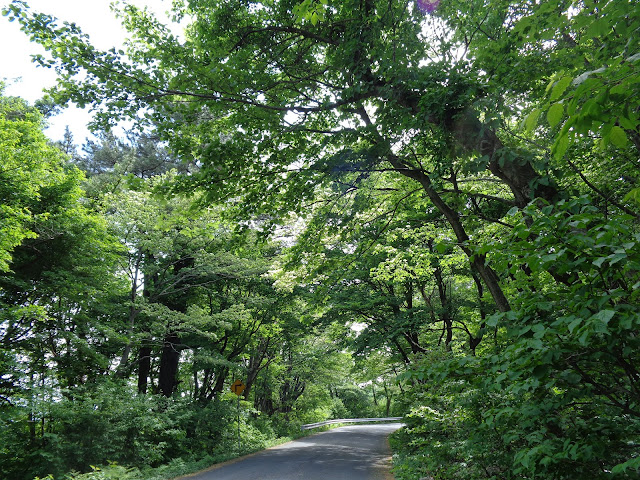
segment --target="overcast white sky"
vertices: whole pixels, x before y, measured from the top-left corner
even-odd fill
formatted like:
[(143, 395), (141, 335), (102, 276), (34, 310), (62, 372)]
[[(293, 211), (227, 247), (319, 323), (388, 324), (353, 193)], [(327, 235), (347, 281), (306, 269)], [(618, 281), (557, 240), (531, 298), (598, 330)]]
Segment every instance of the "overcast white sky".
[[(42, 96), (42, 89), (55, 85), (55, 74), (52, 70), (38, 67), (31, 63), (31, 55), (45, 52), (36, 44), (30, 43), (26, 35), (20, 31), (19, 26), (16, 22), (9, 22), (6, 17), (0, 16), (0, 79), (5, 79), (7, 83), (6, 94), (22, 97), (31, 103)], [(83, 31), (89, 35), (93, 44), (99, 48), (106, 49), (121, 45), (125, 33), (109, 8), (113, 0), (27, 0), (28, 5), (35, 11), (46, 13), (67, 21), (74, 22), (80, 26)], [(51, 119), (51, 125), (45, 133), (53, 140), (61, 140), (66, 126), (69, 125), (77, 144), (82, 144), (89, 133), (85, 126), (90, 117), (87, 110), (69, 108), (63, 113)], [(141, 6), (147, 5), (162, 17), (163, 13), (171, 8), (171, 0), (135, 0), (128, 2)], [(9, 0), (0, 0), (0, 7), (8, 4)]]

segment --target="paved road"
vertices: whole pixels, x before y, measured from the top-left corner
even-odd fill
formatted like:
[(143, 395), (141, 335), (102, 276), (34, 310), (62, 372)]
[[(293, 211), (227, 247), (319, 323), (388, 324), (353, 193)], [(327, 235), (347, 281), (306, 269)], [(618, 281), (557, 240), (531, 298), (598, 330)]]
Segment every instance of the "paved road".
[(393, 478), (389, 471), (390, 463), (390, 453), (386, 436), (400, 427), (401, 423), (346, 426), (324, 432), (274, 447), (250, 456), (223, 464), (202, 472), (182, 478), (187, 480), (387, 480)]

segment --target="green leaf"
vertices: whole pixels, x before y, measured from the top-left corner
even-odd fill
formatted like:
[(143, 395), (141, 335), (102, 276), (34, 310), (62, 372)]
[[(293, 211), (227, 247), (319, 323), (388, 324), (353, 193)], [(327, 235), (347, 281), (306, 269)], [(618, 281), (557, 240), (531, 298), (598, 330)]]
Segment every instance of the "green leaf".
[(574, 385), (579, 383), (582, 379), (581, 375), (575, 372), (568, 372), (563, 375), (565, 380), (569, 383)]
[(610, 25), (608, 23), (607, 18), (602, 18), (601, 20), (595, 21), (591, 24), (587, 30), (586, 35), (588, 37), (597, 38), (601, 38), (607, 35), (610, 29)]
[(618, 122), (623, 129), (630, 130), (634, 130), (638, 127), (638, 122), (631, 119), (623, 115), (622, 115), (618, 117)]
[(609, 139), (612, 144), (620, 148), (626, 148), (628, 140), (625, 132), (622, 128), (618, 126), (613, 126), (609, 134)]
[(540, 109), (535, 109), (525, 118), (524, 123), (525, 130), (528, 134), (529, 133), (534, 129), (537, 124), (541, 111)]
[(624, 84), (619, 84), (611, 88), (610, 93), (613, 95), (621, 95), (628, 94), (629, 90), (629, 85), (622, 83)]
[(551, 127), (555, 127), (562, 120), (564, 113), (564, 105), (560, 103), (556, 103), (552, 105), (547, 113), (547, 119)]
[(569, 322), (568, 328), (570, 333), (573, 333), (574, 329), (582, 323), (583, 319), (579, 317), (575, 319), (570, 323)]
[(591, 317), (591, 319), (595, 320), (599, 320), (606, 324), (607, 324), (616, 313), (615, 310), (601, 310), (596, 314)]
[(531, 329), (534, 333), (534, 338), (539, 338), (537, 339), (543, 338), (546, 332), (546, 329), (544, 325), (540, 324), (534, 324)]
[(622, 252), (618, 253), (615, 253), (606, 258), (609, 260), (609, 265), (613, 265), (617, 263), (622, 260), (627, 258), (627, 254)]
[(569, 139), (567, 135), (562, 135), (552, 147), (552, 151), (554, 155), (554, 158), (559, 159), (563, 157), (567, 150), (569, 146)]
[(624, 201), (632, 201), (635, 203), (640, 205), (640, 188), (634, 188), (627, 193), (624, 198)]
[(539, 302), (537, 305), (540, 310), (545, 311), (552, 311), (553, 307), (553, 305), (551, 302), (547, 301), (543, 302)]
[(550, 99), (552, 102), (560, 98), (567, 88), (571, 83), (573, 79), (572, 77), (565, 76), (558, 81), (553, 88)]
[(529, 339), (527, 343), (532, 349), (539, 350), (543, 348), (543, 342), (538, 338), (532, 338), (534, 339)]
[(499, 324), (498, 323), (503, 316), (503, 314), (497, 313), (499, 314), (494, 314), (488, 317), (486, 323), (487, 326), (491, 327), (495, 327)]
[(579, 339), (579, 343), (582, 345), (586, 345), (589, 335), (589, 331), (585, 331), (580, 337)]
[(622, 463), (617, 465), (611, 470), (613, 475), (617, 474), (624, 473), (629, 469), (636, 470), (640, 469), (640, 457), (636, 457), (628, 460)]

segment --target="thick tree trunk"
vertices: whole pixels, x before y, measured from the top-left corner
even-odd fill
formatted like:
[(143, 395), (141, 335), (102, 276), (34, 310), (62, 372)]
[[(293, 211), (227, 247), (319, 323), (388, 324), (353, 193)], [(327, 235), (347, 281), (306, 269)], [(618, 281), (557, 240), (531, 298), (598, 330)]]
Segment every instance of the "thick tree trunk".
[(173, 394), (178, 383), (177, 378), (180, 353), (178, 333), (170, 332), (164, 338), (160, 364), (159, 389), (162, 395), (168, 397)]
[[(357, 111), (361, 118), (373, 131), (376, 137), (375, 141), (386, 148), (386, 159), (397, 172), (418, 182), (434, 205), (446, 219), (454, 232), (458, 245), (469, 258), (472, 269), (477, 272), (485, 283), (494, 300), (499, 311), (504, 312), (512, 310), (509, 303), (500, 285), (498, 277), (487, 263), (485, 254), (476, 254), (470, 246), (470, 239), (465, 230), (458, 212), (452, 209), (439, 194), (433, 186), (429, 177), (424, 171), (413, 168), (403, 162), (393, 151), (389, 143), (377, 132), (364, 107), (360, 107)], [(489, 143), (484, 148), (491, 148), (495, 155), (498, 144), (491, 144), (491, 140), (500, 141), (494, 136), (488, 135)], [(480, 145), (484, 144), (481, 138)]]
[(268, 382), (263, 380), (256, 388), (254, 398), (254, 407), (258, 410), (265, 413), (270, 416), (276, 412), (276, 409), (273, 403), (273, 393)]
[(260, 371), (269, 365), (271, 360), (269, 359), (264, 364), (263, 362), (268, 353), (268, 349), (270, 344), (271, 338), (262, 338), (259, 343), (256, 349), (250, 357), (245, 385), (245, 389), (243, 393), (245, 400), (248, 398), (254, 383)]
[(292, 411), (294, 402), (304, 393), (306, 384), (299, 376), (295, 375), (284, 382), (280, 388), (279, 396), (280, 398), (280, 405), (279, 410), (286, 414)]
[[(179, 335), (174, 326), (169, 323), (163, 342), (163, 347), (161, 355), (159, 379), (159, 390), (163, 396), (171, 396), (175, 391), (175, 389), (178, 384), (178, 376), (180, 353), (182, 348)], [(172, 310), (182, 313), (186, 313), (188, 305), (187, 290), (184, 286), (186, 276), (184, 270), (193, 267), (194, 261), (192, 257), (187, 255), (177, 260), (173, 265), (173, 276), (175, 279), (174, 287), (177, 291), (164, 298), (162, 303)]]
[(229, 370), (227, 367), (223, 367), (216, 371), (216, 381), (211, 393), (209, 400), (215, 396), (223, 391), (225, 382), (229, 372)]
[(521, 208), (525, 206), (535, 198), (543, 198), (551, 203), (558, 197), (558, 190), (546, 179), (542, 182), (542, 176), (536, 172), (529, 161), (508, 151), (504, 146), (493, 130), (482, 124), (475, 114), (470, 108), (451, 119), (450, 132), (458, 145), (462, 147), (464, 153), (476, 153), (489, 159), (487, 169), (494, 175), (504, 181), (514, 196), (516, 205)]
[(388, 85), (379, 81), (378, 87), (384, 90), (378, 94), (383, 98), (394, 101), (411, 110), (414, 115), (420, 115), (430, 123), (445, 130), (451, 137), (461, 154), (475, 154), (488, 157), (487, 169), (494, 175), (502, 180), (509, 188), (514, 196), (515, 202), (518, 207), (523, 207), (535, 198), (542, 198), (551, 203), (559, 197), (559, 191), (548, 179), (544, 179), (533, 167), (529, 160), (505, 148), (493, 129), (481, 122), (474, 111), (470, 108), (451, 113), (445, 118), (427, 114), (421, 109), (421, 94), (402, 86), (394, 86), (391, 90), (392, 94), (387, 93)]

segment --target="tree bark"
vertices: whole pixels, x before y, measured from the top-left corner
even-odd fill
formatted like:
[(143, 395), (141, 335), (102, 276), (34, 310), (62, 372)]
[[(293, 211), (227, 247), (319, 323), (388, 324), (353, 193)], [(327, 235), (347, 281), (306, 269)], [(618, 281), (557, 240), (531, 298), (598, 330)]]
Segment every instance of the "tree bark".
[[(177, 374), (178, 376), (180, 352), (182, 348), (178, 332), (174, 326), (169, 324), (163, 342), (163, 347), (161, 355), (159, 379), (159, 389), (162, 395), (168, 397), (173, 394), (178, 383)], [(180, 258), (173, 264), (173, 276), (175, 280), (174, 288), (184, 287), (186, 282), (183, 270), (193, 267), (194, 259), (188, 255)], [(174, 311), (186, 314), (188, 305), (187, 292), (186, 290), (179, 293), (174, 293), (163, 299), (162, 303)]]
[(243, 394), (245, 400), (248, 399), (250, 392), (257, 377), (260, 371), (269, 365), (271, 360), (269, 358), (265, 364), (263, 361), (267, 355), (271, 339), (272, 338), (262, 338), (256, 348), (256, 351), (250, 356), (245, 387)]
[(482, 124), (471, 109), (467, 109), (452, 119), (449, 131), (458, 145), (462, 147), (464, 153), (476, 153), (489, 159), (487, 169), (494, 175), (504, 181), (514, 196), (516, 205), (521, 208), (525, 206), (535, 198), (542, 198), (551, 203), (558, 197), (558, 189), (548, 182), (541, 182), (542, 178), (534, 169), (529, 161), (517, 155), (509, 155), (509, 151), (504, 146), (493, 130)]
[(475, 356), (475, 352), (477, 347), (480, 343), (484, 335), (484, 330), (486, 327), (486, 313), (482, 299), (484, 290), (481, 280), (474, 273), (472, 276), (477, 289), (478, 297), (479, 311), (481, 319), (480, 331), (477, 337), (475, 337), (470, 334), (469, 336), (470, 348), (473, 355)]
[(138, 357), (138, 392), (142, 394), (146, 394), (147, 392), (148, 381), (151, 369), (151, 348), (148, 346), (143, 346), (139, 348)]
[(143, 257), (142, 253), (138, 252), (134, 266), (133, 276), (131, 280), (131, 285), (129, 297), (130, 304), (129, 309), (127, 335), (128, 339), (126, 344), (119, 364), (116, 370), (116, 375), (123, 378), (127, 375), (127, 368), (132, 347), (133, 342), (132, 340), (136, 318), (140, 311), (135, 306), (135, 302), (138, 295), (140, 268)]
[(449, 300), (447, 296), (446, 285), (445, 285), (440, 266), (438, 265), (434, 271), (434, 275), (439, 294), (440, 301), (442, 309), (442, 315), (443, 327), (445, 330), (445, 350), (450, 352), (452, 348), (451, 345), (453, 337), (453, 321), (451, 313), (452, 309)]
[(180, 353), (179, 340), (178, 334), (174, 332), (170, 332), (165, 336), (161, 356), (159, 382), (158, 386), (162, 395), (168, 397), (173, 394), (178, 383), (177, 377)]

